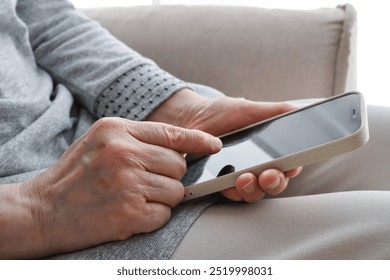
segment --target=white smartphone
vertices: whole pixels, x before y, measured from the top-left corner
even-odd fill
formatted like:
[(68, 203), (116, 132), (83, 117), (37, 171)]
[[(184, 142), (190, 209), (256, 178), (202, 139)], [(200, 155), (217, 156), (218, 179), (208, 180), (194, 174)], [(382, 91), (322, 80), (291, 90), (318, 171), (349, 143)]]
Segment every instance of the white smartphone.
[(182, 180), (185, 186), (185, 193), (184, 200), (189, 200), (224, 190), (234, 186), (237, 177), (241, 174), (248, 172), (258, 175), (266, 169), (275, 168), (285, 171), (298, 167), (303, 166), (343, 153), (357, 149), (368, 141), (369, 136), (365, 102), (362, 94), (357, 92), (352, 92), (338, 95), (249, 126), (220, 137), (223, 143), (221, 151), (213, 155), (205, 157), (186, 155), (187, 171)]

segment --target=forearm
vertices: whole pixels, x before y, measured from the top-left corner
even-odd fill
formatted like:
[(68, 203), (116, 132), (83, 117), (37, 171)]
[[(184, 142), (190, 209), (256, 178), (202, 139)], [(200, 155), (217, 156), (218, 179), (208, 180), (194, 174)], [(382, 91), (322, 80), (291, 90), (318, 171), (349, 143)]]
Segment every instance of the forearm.
[[(33, 209), (37, 208), (33, 199), (31, 197), (23, 195), (22, 184), (9, 184), (0, 186), (0, 259), (33, 258), (43, 255), (44, 246), (43, 245), (40, 232)], [(35, 212), (36, 216), (40, 215), (36, 212)]]
[(97, 23), (75, 9), (69, 1), (61, 0), (19, 0), (17, 10), (18, 14), (28, 27), (32, 48), (38, 64), (49, 72), (59, 82), (65, 85), (88, 110), (98, 117), (116, 116), (136, 120), (142, 120), (175, 92), (187, 86), (180, 80), (159, 68), (153, 61), (142, 56), (115, 38)]
[(141, 62), (137, 60), (140, 56), (134, 52), (130, 52), (118, 41), (113, 39), (108, 33), (95, 22), (88, 19), (80, 12), (75, 10), (69, 2), (60, 0), (38, 0), (34, 1), (20, 0), (17, 7), (18, 15), (28, 27), (31, 46), (36, 59), (36, 63), (50, 73), (53, 78), (58, 82), (65, 85), (76, 97), (83, 104), (91, 111), (96, 95), (103, 91), (116, 77), (120, 71), (125, 71)]

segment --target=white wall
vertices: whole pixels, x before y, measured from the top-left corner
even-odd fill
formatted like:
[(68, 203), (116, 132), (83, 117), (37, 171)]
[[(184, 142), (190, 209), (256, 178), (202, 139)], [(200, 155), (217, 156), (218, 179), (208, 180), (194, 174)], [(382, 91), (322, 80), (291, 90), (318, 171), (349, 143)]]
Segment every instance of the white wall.
[[(358, 19), (358, 88), (365, 96), (368, 103), (390, 106), (390, 90), (387, 81), (390, 81), (389, 73), (390, 59), (390, 23), (389, 2), (384, 0), (351, 0), (347, 1), (357, 9)], [(325, 7), (334, 7), (345, 2), (334, 0), (242, 0), (239, 1), (235, 0), (167, 0), (71, 0), (78, 7), (93, 7), (116, 6), (123, 6), (161, 4), (206, 5), (230, 5), (255, 6), (269, 8), (306, 9), (313, 9)]]

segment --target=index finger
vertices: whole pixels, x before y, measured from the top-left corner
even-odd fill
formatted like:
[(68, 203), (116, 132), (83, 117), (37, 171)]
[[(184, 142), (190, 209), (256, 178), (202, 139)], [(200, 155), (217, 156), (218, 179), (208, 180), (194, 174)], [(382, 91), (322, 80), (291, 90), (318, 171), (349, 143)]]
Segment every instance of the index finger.
[(222, 147), (222, 143), (220, 139), (202, 131), (193, 129), (187, 129), (163, 123), (153, 122), (134, 122), (130, 121), (126, 126), (127, 132), (140, 141), (147, 143), (164, 147), (174, 150), (181, 153), (187, 153), (203, 155), (217, 153)]

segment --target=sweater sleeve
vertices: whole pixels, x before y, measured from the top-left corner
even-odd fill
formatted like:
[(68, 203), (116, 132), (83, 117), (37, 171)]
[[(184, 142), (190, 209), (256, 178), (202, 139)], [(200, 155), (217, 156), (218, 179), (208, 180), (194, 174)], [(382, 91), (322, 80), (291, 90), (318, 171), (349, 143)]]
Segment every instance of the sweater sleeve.
[(38, 65), (50, 73), (56, 82), (63, 84), (73, 93), (76, 99), (97, 117), (112, 116), (119, 116), (137, 120), (141, 120), (145, 118), (158, 106), (176, 91), (187, 86), (184, 82), (171, 75), (158, 67), (153, 61), (142, 56), (115, 38), (96, 22), (88, 18), (81, 12), (75, 9), (71, 3), (65, 0), (18, 0), (16, 9), (18, 16), (28, 27), (30, 43)]

